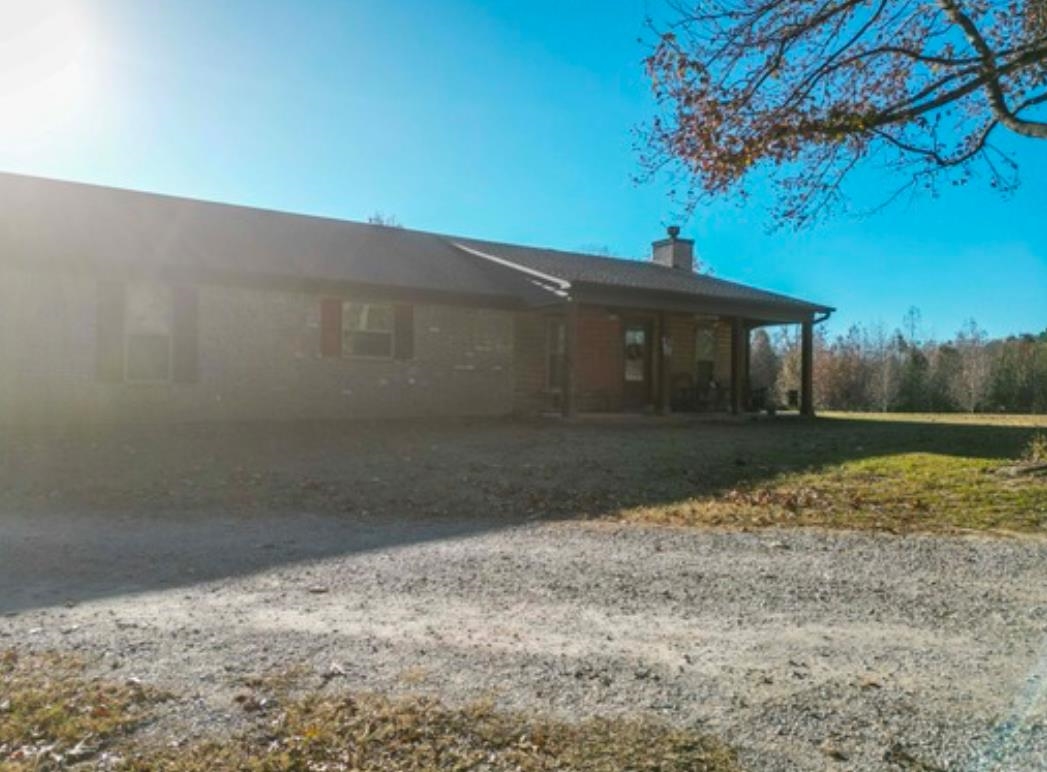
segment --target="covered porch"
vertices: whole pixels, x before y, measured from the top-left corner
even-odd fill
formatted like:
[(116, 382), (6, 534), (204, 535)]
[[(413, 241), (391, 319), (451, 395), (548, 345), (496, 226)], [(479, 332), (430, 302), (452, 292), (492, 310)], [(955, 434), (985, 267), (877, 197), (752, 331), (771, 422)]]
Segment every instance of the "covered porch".
[(797, 325), (800, 331), (800, 384), (793, 407), (806, 417), (814, 414), (813, 381), (813, 327), (822, 317), (818, 313), (753, 306), (741, 307), (681, 298), (608, 297), (606, 290), (583, 292), (575, 286), (574, 296), (542, 317), (544, 348), (542, 381), (547, 399), (545, 409), (553, 409), (570, 418), (582, 413), (649, 413), (664, 415), (672, 413), (739, 414), (764, 408), (750, 387), (750, 343), (752, 331), (762, 326)]
[(804, 416), (813, 416), (814, 326), (830, 316), (832, 308), (696, 272), (692, 240), (679, 238), (679, 228), (669, 227), (666, 238), (653, 243), (651, 262), (612, 259), (567, 253), (518, 254), (529, 262), (519, 268), (557, 299), (540, 309), (520, 316), (516, 325), (514, 357), (518, 410), (556, 410), (569, 418), (580, 413), (648, 413), (664, 415), (674, 412), (741, 414), (761, 407), (750, 389), (750, 349), (752, 332), (758, 328), (790, 325), (799, 327), (799, 375), (793, 407)]

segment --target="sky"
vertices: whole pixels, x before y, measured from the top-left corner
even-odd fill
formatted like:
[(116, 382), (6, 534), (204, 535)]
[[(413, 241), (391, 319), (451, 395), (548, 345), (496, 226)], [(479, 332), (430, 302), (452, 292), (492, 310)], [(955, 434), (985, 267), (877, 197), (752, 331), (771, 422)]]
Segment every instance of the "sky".
[[(680, 212), (664, 180), (639, 185), (635, 130), (653, 115), (654, 106), (642, 64), (650, 37), (643, 22), (658, 0), (611, 0), (597, 5), (569, 0), (373, 0), (242, 0), (145, 3), (135, 0), (0, 1), (0, 170), (358, 220), (380, 211), (413, 228), (566, 249), (586, 249), (643, 259)], [(969, 317), (994, 336), (1047, 329), (1047, 142), (1010, 138), (1005, 143), (1021, 164), (1022, 188), (1008, 199), (979, 184), (899, 203), (871, 217), (840, 216), (806, 231), (769, 231), (769, 194), (703, 206), (681, 225), (715, 275), (834, 306), (839, 310), (827, 324), (834, 335), (856, 322), (897, 327), (911, 305), (921, 309), (924, 335), (949, 338)], [(873, 168), (863, 172), (855, 195), (871, 204), (898, 181)]]

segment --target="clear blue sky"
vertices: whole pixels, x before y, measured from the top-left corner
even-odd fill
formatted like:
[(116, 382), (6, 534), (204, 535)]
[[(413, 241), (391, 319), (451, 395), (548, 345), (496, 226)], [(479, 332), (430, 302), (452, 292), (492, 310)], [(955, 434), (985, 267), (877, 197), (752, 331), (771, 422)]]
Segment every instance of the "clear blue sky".
[[(663, 185), (636, 186), (633, 129), (651, 115), (652, 106), (642, 67), (644, 14), (657, 0), (614, 0), (604, 3), (492, 0), (310, 2), (81, 0), (44, 14), (37, 3), (0, 3), (0, 100), (7, 116), (0, 124), (0, 169), (353, 219), (382, 210), (410, 227), (565, 248), (604, 248), (621, 255), (644, 257), (676, 210)], [(835, 305), (834, 332), (857, 320), (897, 325), (909, 305), (921, 307), (927, 332), (946, 338), (970, 315), (993, 335), (1047, 329), (1047, 142), (1009, 141), (1022, 164), (1023, 188), (1008, 201), (980, 186), (899, 205), (867, 220), (839, 219), (805, 233), (766, 232), (766, 201), (757, 196), (743, 210), (728, 202), (698, 211), (685, 228), (717, 275)], [(872, 203), (893, 181), (871, 170), (858, 192)]]

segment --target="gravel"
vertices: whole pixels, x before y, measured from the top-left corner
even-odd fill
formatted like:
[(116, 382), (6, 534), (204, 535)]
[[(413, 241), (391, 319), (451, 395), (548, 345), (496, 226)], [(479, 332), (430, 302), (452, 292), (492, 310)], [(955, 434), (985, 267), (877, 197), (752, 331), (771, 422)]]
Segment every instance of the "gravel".
[(529, 522), (499, 517), (406, 518), (355, 513), (125, 514), (8, 509), (0, 518), (0, 647), (83, 652), (95, 671), (157, 685), (176, 694), (142, 736), (164, 742), (233, 731), (250, 720), (235, 699), (249, 677), (292, 671), (303, 689), (433, 694), (452, 704), (491, 698), (501, 707), (574, 719), (595, 715), (647, 715), (717, 734), (739, 749), (743, 764), (754, 769), (1031, 769), (1047, 767), (1047, 540), (1032, 538), (896, 536), (807, 530), (739, 532), (642, 527), (606, 522)]

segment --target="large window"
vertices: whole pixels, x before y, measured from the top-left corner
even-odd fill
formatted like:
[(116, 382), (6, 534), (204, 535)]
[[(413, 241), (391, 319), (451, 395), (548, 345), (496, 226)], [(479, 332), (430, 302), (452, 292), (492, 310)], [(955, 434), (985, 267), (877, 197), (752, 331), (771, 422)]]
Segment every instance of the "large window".
[(394, 353), (394, 311), (391, 305), (348, 301), (343, 303), (342, 324), (342, 351), (345, 356), (384, 358), (391, 358)]
[(169, 287), (152, 284), (132, 284), (127, 287), (125, 342), (125, 380), (136, 382), (160, 382), (170, 380), (172, 367), (172, 295)]
[(549, 318), (547, 322), (547, 339), (546, 343), (547, 359), (547, 366), (546, 370), (547, 378), (546, 387), (551, 390), (558, 390), (562, 388), (566, 355), (566, 330), (565, 321), (560, 318)]

